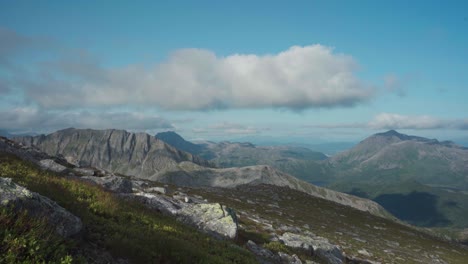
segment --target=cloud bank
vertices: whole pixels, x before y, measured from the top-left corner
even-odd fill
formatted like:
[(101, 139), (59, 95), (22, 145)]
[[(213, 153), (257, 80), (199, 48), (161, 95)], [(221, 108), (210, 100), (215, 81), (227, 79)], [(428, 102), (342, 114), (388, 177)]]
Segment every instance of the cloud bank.
[(346, 123), (326, 124), (303, 126), (306, 127), (328, 129), (343, 129), (341, 128), (360, 129), (365, 128), (378, 130), (385, 129), (409, 129), (420, 130), (443, 129), (468, 130), (468, 119), (443, 119), (425, 115), (404, 115), (392, 113), (381, 113), (373, 117), (368, 123)]
[[(261, 55), (251, 54), (234, 54), (226, 56), (219, 56), (210, 50), (200, 49), (186, 49), (176, 50), (164, 61), (149, 67), (138, 65), (129, 65), (118, 68), (103, 67), (95, 57), (83, 51), (70, 51), (49, 55), (49, 60), (28, 64), (28, 70), (19, 70), (11, 65), (0, 62), (9, 74), (0, 76), (0, 89), (5, 92), (7, 84), (22, 92), (27, 100), (44, 109), (68, 109), (76, 107), (92, 107), (149, 106), (169, 110), (196, 110), (231, 109), (282, 108), (294, 110), (312, 108), (349, 107), (370, 100), (374, 94), (374, 89), (355, 76), (359, 66), (351, 56), (335, 53), (332, 48), (320, 45), (309, 46), (294, 46), (276, 54)], [(10, 62), (22, 47), (26, 50), (32, 50), (31, 45), (42, 43), (6, 30), (0, 30), (0, 58)], [(48, 48), (47, 53), (54, 52)]]
[(95, 113), (86, 111), (58, 112), (43, 111), (33, 108), (24, 107), (0, 112), (0, 129), (7, 129), (11, 131), (30, 131), (35, 128), (39, 128), (43, 131), (51, 131), (67, 127), (84, 128), (107, 129), (113, 128), (118, 129), (140, 130), (163, 129), (172, 129), (173, 125), (168, 121), (158, 116), (135, 112), (131, 113), (125, 112), (111, 112)]
[(414, 129), (418, 130), (429, 129), (449, 129), (468, 130), (468, 119), (442, 119), (426, 115), (414, 116), (396, 114), (388, 113), (381, 113), (373, 118), (368, 124), (368, 127), (375, 129)]

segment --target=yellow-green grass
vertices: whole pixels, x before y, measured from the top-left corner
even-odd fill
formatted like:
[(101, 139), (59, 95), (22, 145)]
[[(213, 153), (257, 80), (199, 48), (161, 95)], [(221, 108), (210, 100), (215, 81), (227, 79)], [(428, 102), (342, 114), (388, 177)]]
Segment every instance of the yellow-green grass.
[[(73, 261), (74, 262), (91, 261), (87, 249), (108, 251), (115, 258), (127, 259), (134, 263), (255, 263), (255, 257), (245, 249), (229, 241), (220, 241), (178, 222), (173, 218), (148, 209), (136, 202), (123, 200), (97, 186), (42, 170), (33, 164), (22, 160), (12, 155), (0, 153), (0, 177), (10, 177), (15, 182), (33, 191), (48, 197), (80, 218), (84, 225), (83, 231), (79, 236), (68, 239), (53, 238), (59, 240), (64, 246), (54, 253), (57, 257), (48, 254), (46, 247), (34, 253), (39, 260), (43, 259), (47, 262)], [(15, 216), (5, 211), (1, 216), (7, 221), (11, 221)], [(32, 225), (30, 231), (38, 232), (45, 225)], [(49, 241), (40, 234), (36, 238), (40, 243)], [(11, 227), (20, 233), (24, 223)], [(1, 233), (0, 240), (6, 241), (7, 234)], [(18, 263), (12, 259), (6, 263)], [(16, 256), (19, 261), (22, 257), (20, 254)], [(16, 234), (19, 240), (21, 235)], [(27, 244), (26, 248), (32, 249)], [(29, 222), (23, 219), (23, 223)], [(34, 260), (26, 263), (34, 263)], [(36, 220), (30, 219), (31, 223)]]

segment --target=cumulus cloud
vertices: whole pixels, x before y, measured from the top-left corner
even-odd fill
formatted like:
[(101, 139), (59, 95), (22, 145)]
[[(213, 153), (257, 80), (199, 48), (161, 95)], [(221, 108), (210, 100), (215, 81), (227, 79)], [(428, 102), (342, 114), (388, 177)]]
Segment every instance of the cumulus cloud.
[(381, 113), (373, 117), (368, 123), (342, 123), (330, 124), (308, 125), (303, 127), (331, 129), (352, 128), (360, 129), (358, 128), (378, 129), (376, 130), (385, 129), (413, 129), (417, 130), (436, 129), (445, 129), (468, 130), (468, 119), (443, 119), (425, 115), (404, 115), (392, 113)]
[(35, 129), (39, 129), (46, 132), (67, 127), (105, 129), (111, 128), (137, 130), (147, 130), (165, 128), (169, 129), (173, 128), (172, 124), (168, 121), (158, 116), (141, 113), (121, 112), (111, 112), (97, 113), (86, 111), (68, 112), (45, 111), (34, 108), (24, 107), (0, 112), (0, 120), (1, 128), (11, 131), (22, 131)]
[(14, 86), (21, 89), (29, 100), (46, 109), (58, 109), (80, 107), (113, 106), (153, 106), (170, 110), (204, 110), (238, 108), (283, 108), (296, 110), (310, 108), (335, 107), (348, 107), (368, 101), (374, 94), (374, 89), (356, 76), (358, 65), (351, 56), (335, 53), (332, 48), (320, 45), (295, 46), (276, 54), (263, 55), (247, 54), (235, 54), (223, 57), (205, 49), (184, 49), (175, 51), (163, 62), (148, 68), (140, 65), (130, 65), (120, 68), (105, 68), (93, 56), (82, 51), (73, 51), (72, 55), (62, 56), (58, 59), (43, 63), (31, 73), (18, 76), (10, 76), (10, 83), (14, 81)]

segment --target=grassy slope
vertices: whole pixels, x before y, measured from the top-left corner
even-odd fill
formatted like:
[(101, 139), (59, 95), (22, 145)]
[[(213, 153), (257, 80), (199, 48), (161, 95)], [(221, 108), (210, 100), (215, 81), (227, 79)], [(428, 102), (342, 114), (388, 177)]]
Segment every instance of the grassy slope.
[(231, 190), (204, 189), (206, 190), (188, 189), (184, 190), (189, 193), (201, 195), (211, 201), (220, 201), (238, 210), (240, 222), (245, 228), (241, 235), (258, 243), (273, 246), (266, 241), (269, 236), (269, 230), (263, 230), (262, 226), (250, 220), (249, 216), (254, 215), (271, 223), (278, 234), (282, 232), (278, 228), (283, 224), (301, 227), (316, 234), (327, 238), (333, 243), (340, 245), (348, 255), (359, 255), (358, 250), (365, 249), (373, 254), (372, 259), (386, 263), (430, 263), (432, 255), (437, 255), (448, 263), (468, 263), (468, 250), (457, 245), (442, 241), (412, 228), (347, 207), (321, 199), (312, 197), (300, 192), (285, 188), (264, 185), (262, 186), (244, 186)]
[[(244, 249), (228, 241), (218, 241), (192, 228), (176, 222), (174, 218), (164, 216), (159, 213), (147, 209), (135, 202), (124, 201), (98, 187), (80, 181), (68, 179), (49, 172), (42, 171), (34, 165), (23, 161), (13, 156), (0, 153), (0, 177), (10, 177), (17, 183), (50, 198), (74, 214), (81, 218), (84, 224), (84, 229), (80, 238), (69, 239), (68, 244), (61, 252), (57, 252), (57, 261), (70, 254), (75, 260), (86, 259), (90, 261), (91, 252), (86, 252), (86, 248), (100, 248), (109, 251), (113, 256), (131, 260), (136, 263), (251, 263), (255, 261), (252, 255)], [(45, 247), (34, 254), (38, 257), (44, 257), (50, 262)], [(12, 220), (15, 216), (5, 212), (0, 215), (7, 221)], [(12, 230), (16, 232), (18, 239), (22, 238), (17, 227), (11, 226)], [(6, 233), (1, 233), (0, 241), (5, 241)], [(18, 255), (18, 259), (22, 257)]]

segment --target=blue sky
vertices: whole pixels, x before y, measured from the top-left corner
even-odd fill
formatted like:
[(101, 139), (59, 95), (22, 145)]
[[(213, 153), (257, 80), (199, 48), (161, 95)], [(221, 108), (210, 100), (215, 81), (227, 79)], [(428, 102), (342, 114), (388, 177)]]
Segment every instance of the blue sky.
[(355, 141), (374, 133), (390, 129), (424, 136), (455, 140), (468, 137), (468, 107), (465, 102), (468, 97), (468, 4), (464, 1), (254, 1), (110, 1), (0, 1), (0, 129), (16, 132), (49, 132), (66, 127), (117, 128), (154, 133), (158, 131), (175, 130), (189, 139), (209, 139), (270, 138), (280, 141)]

